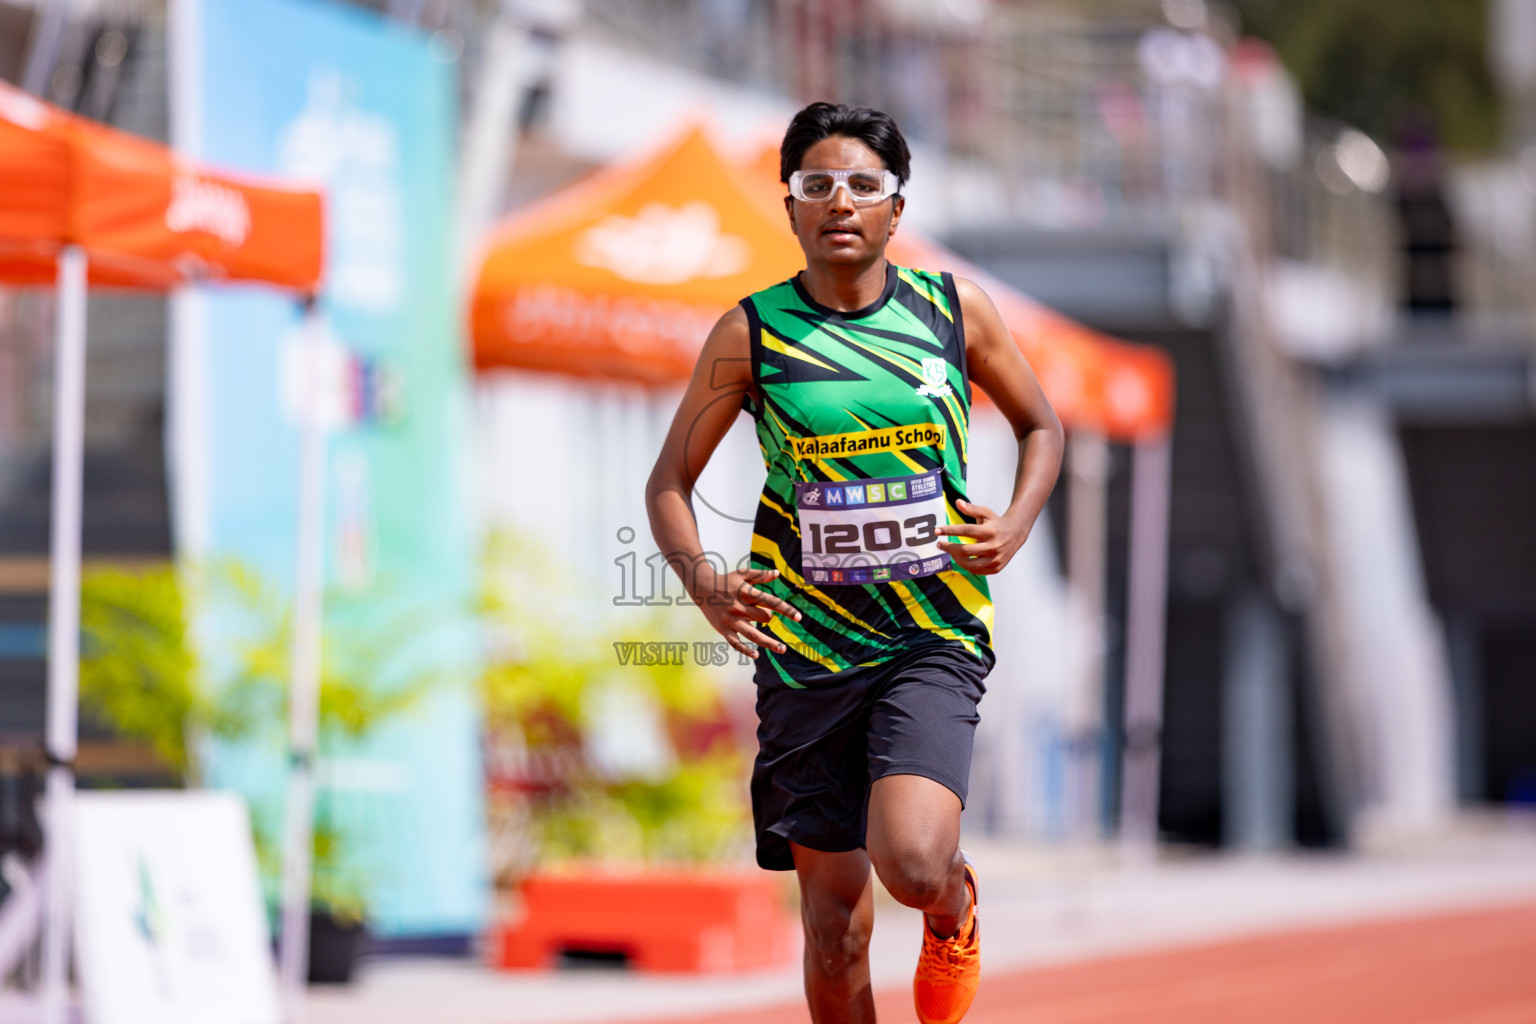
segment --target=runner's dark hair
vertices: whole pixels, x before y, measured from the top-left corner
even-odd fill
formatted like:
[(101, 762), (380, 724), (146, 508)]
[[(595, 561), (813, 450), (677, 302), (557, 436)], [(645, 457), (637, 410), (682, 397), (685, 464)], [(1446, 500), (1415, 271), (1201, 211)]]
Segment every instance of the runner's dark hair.
[(910, 174), (910, 152), (906, 141), (895, 120), (885, 113), (871, 108), (815, 101), (802, 109), (791, 120), (780, 147), (781, 181), (787, 183), (792, 173), (800, 168), (805, 152), (823, 139), (834, 136), (841, 136), (861, 141), (882, 158), (886, 168), (895, 173), (900, 184), (905, 184)]

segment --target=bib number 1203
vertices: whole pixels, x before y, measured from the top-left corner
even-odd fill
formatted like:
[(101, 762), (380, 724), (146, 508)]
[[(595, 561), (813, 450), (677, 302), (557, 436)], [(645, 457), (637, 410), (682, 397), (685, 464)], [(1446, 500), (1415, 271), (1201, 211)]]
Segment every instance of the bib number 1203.
[(796, 507), (800, 538), (800, 562), (806, 581), (813, 584), (865, 584), (908, 580), (941, 572), (951, 564), (948, 554), (937, 547), (948, 519), (941, 469), (919, 474), (852, 481), (802, 481), (796, 483)]
[(883, 552), (897, 550), (903, 547), (918, 548), (932, 543), (937, 537), (938, 517), (932, 513), (902, 519), (882, 519), (867, 521), (861, 525), (851, 523), (829, 524), (809, 522), (810, 554), (850, 555), (862, 552)]

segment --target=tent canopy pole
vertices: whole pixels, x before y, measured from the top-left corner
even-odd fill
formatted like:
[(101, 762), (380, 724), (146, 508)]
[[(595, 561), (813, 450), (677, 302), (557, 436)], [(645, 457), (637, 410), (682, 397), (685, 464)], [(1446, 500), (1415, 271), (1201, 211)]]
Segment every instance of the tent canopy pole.
[(1121, 839), (1131, 860), (1149, 860), (1154, 854), (1157, 836), (1167, 591), (1168, 531), (1171, 490), (1171, 438), (1166, 436), (1136, 444), (1133, 448), (1129, 568), (1125, 658), (1125, 683), (1123, 775), (1121, 814)]
[(282, 925), (279, 970), (288, 1024), (300, 1024), (304, 1014), (304, 995), (307, 978), (314, 795), (322, 660), (322, 632), (324, 568), (324, 503), (326, 428), (324, 417), (322, 358), (325, 345), (324, 329), (314, 300), (307, 305), (302, 330), (302, 380), (299, 399), (300, 438), (289, 728), (290, 752), (285, 821), (282, 903)]
[(1103, 834), (1104, 652), (1103, 621), (1106, 601), (1107, 541), (1106, 507), (1109, 453), (1106, 437), (1097, 431), (1081, 430), (1069, 433), (1067, 440), (1067, 574), (1072, 603), (1071, 638), (1073, 696), (1069, 712), (1069, 738), (1074, 756), (1070, 776), (1069, 811), (1073, 838), (1086, 844), (1098, 841)]
[(51, 514), (46, 749), (50, 764), (46, 787), (48, 871), (43, 947), (43, 1024), (64, 1024), (67, 1015), (71, 869), (70, 861), (74, 766), (77, 745), (80, 584), (86, 333), (86, 255), (78, 246), (66, 246), (59, 255), (56, 280), (53, 469)]

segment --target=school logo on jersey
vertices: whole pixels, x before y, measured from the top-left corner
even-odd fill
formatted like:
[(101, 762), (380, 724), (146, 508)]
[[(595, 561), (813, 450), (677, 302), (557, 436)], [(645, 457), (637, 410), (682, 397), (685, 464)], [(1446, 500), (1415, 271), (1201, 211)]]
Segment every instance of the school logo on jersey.
[(915, 389), (918, 396), (939, 398), (951, 396), (952, 388), (947, 382), (948, 367), (944, 358), (923, 358), (920, 366), (924, 383)]

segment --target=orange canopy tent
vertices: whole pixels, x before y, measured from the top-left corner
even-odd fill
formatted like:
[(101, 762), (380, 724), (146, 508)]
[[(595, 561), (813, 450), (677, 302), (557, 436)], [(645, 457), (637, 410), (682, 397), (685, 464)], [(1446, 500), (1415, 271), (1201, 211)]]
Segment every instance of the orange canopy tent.
[(88, 257), (91, 283), (163, 290), (183, 280), (206, 278), (263, 282), (311, 292), (320, 280), (322, 257), (322, 203), (318, 192), (255, 183), (192, 165), (161, 145), (81, 118), (43, 103), (0, 82), (0, 282), (43, 283), (55, 280), (56, 255), (63, 246), (78, 245)]
[(1173, 411), (1173, 370), (1170, 358), (1157, 348), (1123, 342), (1100, 333), (1035, 302), (950, 251), (911, 232), (899, 232), (889, 243), (888, 252), (898, 264), (944, 269), (977, 282), (991, 298), (1063, 423), (1069, 428), (1097, 432), (1117, 440), (1134, 442), (1164, 435), (1171, 426)]
[[(61, 1008), (66, 983), (67, 851), (77, 731), (81, 520), (87, 284), (163, 290), (188, 280), (215, 279), (263, 282), (309, 294), (319, 286), (323, 253), (322, 198), (317, 192), (238, 180), (180, 159), (166, 147), (87, 121), (0, 82), (0, 284), (53, 284), (57, 286), (52, 506), (48, 646), (48, 700), (46, 750), (52, 764), (47, 780), (48, 854), (55, 857), (47, 888), (43, 967), (45, 1005)], [(301, 684), (299, 664), (310, 664), (309, 676), (318, 677), (318, 622), (304, 621), (295, 630), (309, 635), (309, 645), (295, 653), (294, 721), (314, 699)], [(318, 506), (308, 516), (301, 500), (301, 555), (308, 535), (318, 536)], [(302, 462), (312, 477), (320, 448), (307, 427)], [(307, 786), (293, 802), (307, 823)], [(307, 912), (308, 874), (301, 876)], [(308, 780), (308, 760), (298, 768)]]
[[(609, 168), (500, 224), (489, 236), (469, 312), (476, 368), (515, 367), (664, 385), (687, 380), (708, 330), (726, 309), (767, 283), (789, 277), (803, 266), (803, 254), (786, 224), (779, 201), (759, 167), (733, 165), (715, 150), (702, 130), (695, 129), (646, 158)], [(1172, 418), (1172, 368), (1160, 351), (1115, 341), (1048, 310), (933, 243), (901, 230), (888, 249), (895, 262), (976, 277), (995, 302), (1065, 424), (1127, 441), (1164, 434)]]
[(608, 168), (507, 220), (492, 231), (474, 290), (470, 315), (476, 368), (518, 367), (663, 385), (688, 380), (708, 329), (740, 298), (795, 271), (803, 263), (798, 244), (781, 223), (769, 221), (737, 184), (742, 172), (726, 164), (700, 132), (694, 130), (649, 158)]

